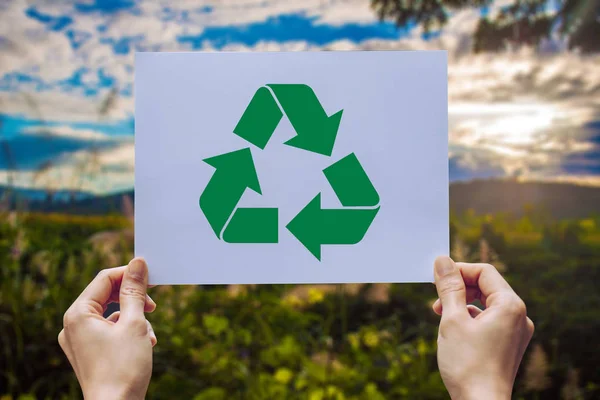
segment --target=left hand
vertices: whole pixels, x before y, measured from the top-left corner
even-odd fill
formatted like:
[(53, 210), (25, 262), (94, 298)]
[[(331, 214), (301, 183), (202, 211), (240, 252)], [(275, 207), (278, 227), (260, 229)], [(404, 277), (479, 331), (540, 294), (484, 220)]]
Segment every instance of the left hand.
[[(64, 328), (58, 336), (59, 343), (71, 363), (86, 399), (144, 399), (152, 372), (152, 348), (158, 342), (149, 322), (145, 318), (144, 312), (152, 312), (157, 306), (146, 293), (148, 284), (148, 271), (144, 259), (133, 259), (128, 266), (103, 270), (88, 286), (66, 312), (64, 316)], [(105, 319), (103, 314), (108, 304), (117, 300), (120, 304), (120, 311), (115, 312)]]

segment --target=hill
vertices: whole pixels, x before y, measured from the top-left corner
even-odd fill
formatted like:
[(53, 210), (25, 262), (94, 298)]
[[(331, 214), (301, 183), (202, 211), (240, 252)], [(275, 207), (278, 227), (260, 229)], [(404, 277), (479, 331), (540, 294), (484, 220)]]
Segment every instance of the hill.
[(51, 203), (31, 202), (28, 209), (36, 211), (74, 214), (81, 215), (99, 215), (119, 213), (123, 213), (124, 201), (124, 197), (129, 197), (132, 203), (134, 199), (134, 191), (128, 191), (105, 196), (94, 196), (71, 202), (55, 202)]
[(52, 199), (49, 201), (49, 191), (42, 189), (20, 188), (10, 188), (0, 185), (0, 203), (5, 204), (9, 204), (11, 209), (18, 208), (24, 208), (31, 209), (30, 204), (35, 204), (39, 209), (43, 204), (54, 205), (62, 204), (64, 205), (82, 201), (86, 199), (90, 199), (95, 197), (94, 195), (86, 192), (78, 191), (57, 191), (52, 193)]
[[(562, 183), (520, 182), (505, 180), (478, 180), (465, 182), (455, 182), (450, 185), (450, 207), (453, 212), (461, 213), (471, 209), (480, 214), (504, 212), (520, 216), (528, 205), (533, 207), (544, 210), (549, 215), (557, 219), (586, 217), (593, 214), (600, 214), (600, 187), (593, 187)], [(132, 201), (134, 197), (134, 191), (130, 191), (104, 196), (80, 195), (84, 197), (71, 201), (40, 201), (39, 197), (29, 198), (28, 209), (36, 211), (92, 215), (99, 215), (111, 213), (121, 213), (123, 208), (124, 196), (128, 196)]]
[(572, 218), (580, 218), (589, 216), (593, 214), (600, 214), (600, 187), (583, 186), (563, 183), (519, 182), (507, 180), (479, 180), (467, 182), (457, 182), (450, 185), (450, 206), (452, 211), (459, 213), (472, 209), (478, 214), (505, 212), (517, 215), (523, 214), (525, 207), (530, 205), (543, 210), (555, 219)]

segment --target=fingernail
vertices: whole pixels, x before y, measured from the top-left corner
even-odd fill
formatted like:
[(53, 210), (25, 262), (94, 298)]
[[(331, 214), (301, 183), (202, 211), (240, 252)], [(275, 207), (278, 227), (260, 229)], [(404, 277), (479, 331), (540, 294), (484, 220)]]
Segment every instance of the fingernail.
[(140, 277), (144, 276), (146, 272), (145, 264), (143, 260), (139, 259), (136, 258), (131, 261), (128, 266), (128, 272), (132, 275), (134, 275)]
[(437, 274), (441, 277), (453, 272), (454, 268), (454, 264), (450, 258), (446, 257), (440, 257), (436, 259), (435, 264), (435, 269)]

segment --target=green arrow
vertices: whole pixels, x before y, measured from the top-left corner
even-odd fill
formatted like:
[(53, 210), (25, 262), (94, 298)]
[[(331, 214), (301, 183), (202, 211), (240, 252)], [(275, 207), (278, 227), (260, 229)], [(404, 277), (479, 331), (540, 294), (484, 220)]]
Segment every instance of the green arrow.
[(221, 231), (247, 188), (261, 194), (261, 190), (251, 152), (249, 148), (242, 149), (203, 160), (203, 161), (217, 169), (199, 199), (199, 205), (216, 235), (220, 238)]
[(320, 193), (311, 202), (294, 217), (286, 227), (317, 259), (321, 261), (321, 245), (347, 245), (359, 243), (363, 238), (379, 210), (379, 207), (372, 209), (322, 209)]
[(288, 145), (327, 156), (331, 155), (334, 145), (343, 110), (341, 110), (329, 117), (327, 115), (314, 92), (309, 86), (302, 84), (270, 84), (268, 86), (272, 89), (276, 97), (295, 130), (297, 135), (284, 143)]
[(225, 229), (223, 236), (224, 241), (230, 243), (278, 243), (278, 208), (238, 208)]
[(257, 90), (253, 97), (233, 131), (236, 134), (261, 149), (264, 149), (275, 130), (281, 119), (283, 114), (270, 92), (267, 88), (263, 87)]
[(376, 206), (379, 202), (379, 196), (355, 154), (352, 153), (323, 170), (326, 177), (341, 203), (344, 207), (355, 206)]

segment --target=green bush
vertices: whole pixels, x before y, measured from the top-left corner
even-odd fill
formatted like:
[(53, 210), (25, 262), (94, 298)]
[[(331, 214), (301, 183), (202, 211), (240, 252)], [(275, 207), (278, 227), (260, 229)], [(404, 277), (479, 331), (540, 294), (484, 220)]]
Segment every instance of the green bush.
[[(162, 286), (150, 290), (159, 308), (148, 316), (157, 334), (153, 375), (148, 394), (149, 399), (185, 398), (199, 400), (236, 399), (444, 399), (448, 397), (437, 370), (435, 356), (438, 319), (429, 308), (436, 296), (432, 284), (408, 284), (400, 285), (354, 285)], [(600, 277), (600, 248), (592, 238), (598, 236), (600, 223), (587, 220), (550, 223), (513, 220), (506, 216), (477, 216), (469, 213), (452, 219), (453, 253), (460, 260), (491, 262), (497, 266), (528, 304), (528, 312), (536, 324), (536, 357), (526, 356), (515, 387), (515, 398), (560, 398), (560, 393), (579, 394), (584, 398), (600, 396), (600, 350), (595, 335), (600, 329), (600, 296), (597, 283)], [(118, 217), (88, 217), (24, 215), (0, 216), (0, 397), (14, 399), (37, 398), (80, 398), (78, 383), (56, 340), (62, 325), (62, 314), (99, 270), (125, 263), (131, 256), (131, 236), (126, 219)], [(549, 382), (541, 386), (531, 382)], [(526, 241), (513, 239), (526, 236)], [(533, 379), (541, 374), (545, 379)]]

